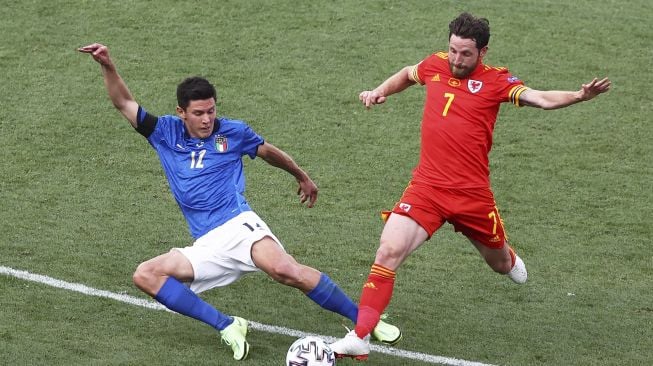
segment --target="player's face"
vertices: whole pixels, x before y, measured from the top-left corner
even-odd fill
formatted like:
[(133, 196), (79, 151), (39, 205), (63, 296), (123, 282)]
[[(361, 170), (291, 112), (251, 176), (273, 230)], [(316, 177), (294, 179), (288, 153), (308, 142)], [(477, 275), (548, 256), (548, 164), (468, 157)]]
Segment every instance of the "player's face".
[(474, 71), (474, 70), (482, 60), (483, 57), (487, 51), (487, 46), (478, 51), (475, 40), (471, 39), (461, 38), (452, 33), (449, 44), (448, 57), (450, 69), (453, 75), (457, 78), (461, 79), (465, 78)]
[(210, 99), (200, 100), (192, 100), (184, 111), (181, 107), (177, 107), (177, 113), (183, 121), (190, 136), (196, 138), (206, 138), (210, 136), (213, 131), (215, 121), (216, 113), (215, 99), (211, 98)]

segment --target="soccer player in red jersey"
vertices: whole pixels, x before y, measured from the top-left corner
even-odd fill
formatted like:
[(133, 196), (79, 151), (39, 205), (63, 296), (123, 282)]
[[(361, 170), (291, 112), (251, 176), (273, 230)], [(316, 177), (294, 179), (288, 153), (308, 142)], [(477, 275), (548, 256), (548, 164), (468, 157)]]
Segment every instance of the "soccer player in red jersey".
[(467, 237), (494, 271), (507, 275), (516, 283), (526, 283), (527, 273), (524, 263), (509, 245), (490, 185), (488, 155), (492, 145), (492, 135), (500, 104), (506, 102), (545, 109), (563, 108), (576, 103), (589, 100), (609, 90), (611, 83), (609, 79), (594, 79), (576, 91), (542, 91), (528, 88), (505, 68), (488, 66), (482, 62), (487, 52), (490, 33), (487, 19), (475, 17), (468, 13), (462, 13), (449, 24), (449, 51), (435, 53), (415, 65), (405, 67), (372, 90), (360, 93), (359, 98), (366, 108), (386, 102), (387, 97), (416, 84), (425, 85), (426, 93), (421, 130), (421, 145), (420, 158), (408, 187), (387, 218), (371, 272), (362, 289), (356, 327), (343, 338), (330, 345), (332, 349), (339, 357), (352, 357), (363, 361), (369, 354), (369, 335), (391, 299), (397, 270), (404, 260), (427, 240), (446, 222)]

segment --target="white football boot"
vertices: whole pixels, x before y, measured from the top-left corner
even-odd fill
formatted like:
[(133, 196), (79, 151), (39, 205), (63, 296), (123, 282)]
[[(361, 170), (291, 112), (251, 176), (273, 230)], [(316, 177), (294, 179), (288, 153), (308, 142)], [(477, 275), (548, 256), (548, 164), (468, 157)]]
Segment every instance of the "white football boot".
[(347, 357), (355, 359), (360, 361), (367, 360), (369, 355), (370, 347), (369, 343), (370, 335), (368, 335), (363, 339), (358, 337), (354, 330), (350, 330), (345, 337), (329, 345), (330, 349), (336, 354), (336, 358), (339, 359)]
[(512, 281), (518, 284), (524, 284), (527, 280), (527, 271), (525, 265), (523, 261), (520, 257), (515, 254), (515, 263), (511, 271), (507, 274)]

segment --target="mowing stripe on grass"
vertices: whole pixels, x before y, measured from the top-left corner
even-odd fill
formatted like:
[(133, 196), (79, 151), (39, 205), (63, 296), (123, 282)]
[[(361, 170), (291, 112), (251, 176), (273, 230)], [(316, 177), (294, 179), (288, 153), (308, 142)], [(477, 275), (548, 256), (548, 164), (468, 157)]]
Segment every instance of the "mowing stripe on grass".
[[(88, 295), (108, 298), (122, 302), (155, 310), (168, 310), (164, 306), (156, 302), (123, 294), (119, 294), (103, 290), (95, 289), (79, 283), (71, 283), (46, 276), (32, 273), (3, 266), (0, 266), (0, 273), (22, 279), (43, 284), (54, 287), (73, 291)], [(375, 345), (371, 345), (371, 350), (381, 353), (398, 357), (436, 364), (459, 366), (493, 366), (493, 365), (470, 361), (403, 350), (385, 346)], [(298, 338), (310, 335), (321, 337), (328, 342), (332, 342), (336, 339), (333, 337), (299, 331), (283, 327), (268, 325), (250, 321), (251, 328), (261, 331)]]

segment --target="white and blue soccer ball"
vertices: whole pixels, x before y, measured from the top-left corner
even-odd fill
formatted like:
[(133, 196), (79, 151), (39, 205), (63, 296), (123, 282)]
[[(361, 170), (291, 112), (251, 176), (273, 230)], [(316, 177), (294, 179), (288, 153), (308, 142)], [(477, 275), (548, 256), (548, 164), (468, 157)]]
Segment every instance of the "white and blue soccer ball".
[(298, 339), (290, 346), (286, 358), (285, 366), (334, 366), (336, 363), (336, 358), (335, 354), (324, 340), (318, 337), (312, 336), (307, 336)]

